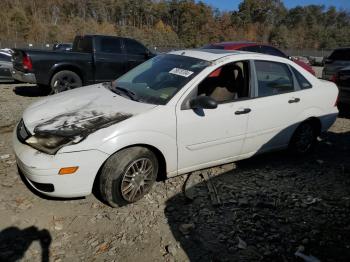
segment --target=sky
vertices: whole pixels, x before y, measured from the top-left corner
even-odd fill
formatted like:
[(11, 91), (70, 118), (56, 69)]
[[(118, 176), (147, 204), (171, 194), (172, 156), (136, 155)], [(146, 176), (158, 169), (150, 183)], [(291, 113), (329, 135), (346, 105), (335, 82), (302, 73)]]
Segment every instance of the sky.
[[(345, 9), (350, 10), (350, 0), (284, 0), (284, 3), (287, 8), (291, 8), (296, 6), (299, 5), (303, 6), (304, 5), (316, 4), (321, 5), (325, 5), (326, 7), (333, 6), (337, 7), (339, 9)], [(227, 10), (231, 10), (238, 9), (238, 6), (241, 1), (242, 0), (201, 0), (204, 2), (223, 11)]]

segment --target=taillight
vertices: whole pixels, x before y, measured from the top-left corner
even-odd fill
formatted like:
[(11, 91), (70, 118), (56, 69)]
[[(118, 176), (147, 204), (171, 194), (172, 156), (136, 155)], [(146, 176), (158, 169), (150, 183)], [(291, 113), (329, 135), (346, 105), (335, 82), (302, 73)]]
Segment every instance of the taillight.
[(24, 69), (27, 70), (32, 70), (32, 62), (30, 58), (27, 54), (24, 54), (22, 62), (23, 66)]

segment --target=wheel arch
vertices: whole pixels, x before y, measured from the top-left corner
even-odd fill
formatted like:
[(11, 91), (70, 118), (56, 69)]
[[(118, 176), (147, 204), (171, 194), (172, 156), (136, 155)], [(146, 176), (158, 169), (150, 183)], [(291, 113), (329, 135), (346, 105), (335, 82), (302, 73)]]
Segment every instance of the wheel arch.
[(157, 181), (164, 181), (167, 177), (167, 165), (165, 157), (161, 150), (156, 147), (152, 145), (140, 143), (136, 144), (134, 144), (123, 147), (117, 150), (108, 156), (104, 161), (100, 167), (95, 177), (93, 185), (93, 189), (94, 191), (98, 191), (98, 184), (102, 169), (105, 164), (110, 157), (115, 154), (125, 149), (133, 147), (143, 147), (148, 149), (155, 154), (156, 157), (158, 161), (159, 166), (158, 168)]
[(84, 83), (84, 77), (82, 71), (78, 66), (70, 64), (57, 64), (51, 69), (49, 81), (49, 85), (51, 85), (52, 78), (53, 78), (55, 74), (61, 71), (65, 71), (65, 70), (74, 72), (75, 73), (81, 78), (83, 85)]
[[(317, 136), (319, 136), (321, 134), (322, 126), (321, 120), (317, 117), (313, 116), (314, 117), (310, 117), (301, 123), (308, 122), (309, 122), (314, 126)], [(300, 122), (299, 126), (301, 124)]]

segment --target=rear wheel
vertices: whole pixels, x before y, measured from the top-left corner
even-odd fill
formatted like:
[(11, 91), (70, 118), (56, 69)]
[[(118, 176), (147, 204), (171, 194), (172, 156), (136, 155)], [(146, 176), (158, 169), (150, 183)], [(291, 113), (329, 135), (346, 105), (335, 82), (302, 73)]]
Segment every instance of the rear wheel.
[(52, 94), (60, 93), (61, 92), (72, 89), (83, 86), (82, 85), (82, 81), (78, 74), (74, 72), (68, 70), (64, 70), (58, 72), (52, 77), (50, 85), (52, 90), (51, 93)]
[(305, 154), (308, 153), (314, 149), (317, 140), (318, 132), (315, 125), (311, 121), (307, 121), (302, 123), (301, 123), (297, 129), (295, 131), (293, 135), (289, 146), (292, 153), (299, 155)]
[(151, 191), (153, 185), (156, 180), (158, 171), (158, 162), (156, 156), (149, 149), (142, 147), (132, 147), (120, 151), (113, 155), (107, 160), (102, 169), (100, 179), (100, 190), (102, 198), (109, 204), (114, 207), (123, 206), (138, 201)]

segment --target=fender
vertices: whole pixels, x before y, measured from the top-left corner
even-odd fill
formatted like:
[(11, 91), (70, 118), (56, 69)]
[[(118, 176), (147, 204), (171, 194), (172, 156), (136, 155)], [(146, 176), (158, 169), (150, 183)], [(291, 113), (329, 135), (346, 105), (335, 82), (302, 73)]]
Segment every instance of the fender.
[(136, 132), (125, 133), (114, 137), (101, 144), (97, 149), (109, 155), (111, 155), (118, 151), (122, 150), (121, 149), (135, 145), (146, 145), (154, 147), (158, 149), (163, 155), (165, 159), (166, 163), (167, 173), (168, 177), (175, 176), (177, 175), (177, 149), (176, 138), (171, 137), (162, 133), (153, 131), (145, 131), (141, 130)]
[(298, 115), (296, 119), (298, 123), (300, 123), (304, 121), (309, 118), (314, 117), (319, 118), (324, 114), (322, 109), (317, 107), (310, 107), (303, 111)]
[(69, 70), (77, 73), (82, 79), (83, 83), (84, 83), (85, 76), (83, 73), (84, 71), (78, 64), (65, 62), (60, 62), (62, 63), (57, 63), (53, 65), (49, 71), (48, 75), (49, 77), (48, 79), (49, 83), (48, 83), (50, 86), (50, 82), (52, 78), (55, 73), (64, 70)]

